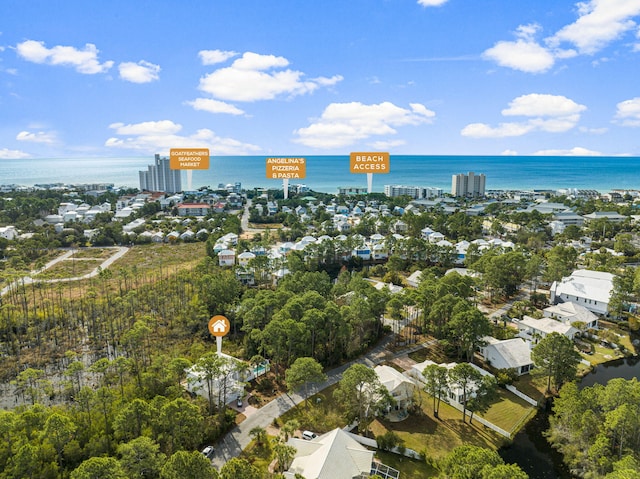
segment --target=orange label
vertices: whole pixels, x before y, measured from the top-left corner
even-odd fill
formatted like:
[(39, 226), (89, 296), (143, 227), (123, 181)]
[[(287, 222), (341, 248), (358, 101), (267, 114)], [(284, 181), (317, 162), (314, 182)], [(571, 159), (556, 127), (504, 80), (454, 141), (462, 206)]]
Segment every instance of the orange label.
[(224, 336), (229, 333), (230, 329), (230, 324), (229, 320), (225, 317), (221, 315), (216, 315), (211, 318), (208, 324), (209, 331), (213, 336), (220, 337)]
[(210, 156), (209, 149), (205, 148), (176, 148), (174, 149), (170, 149), (170, 169), (177, 170), (209, 169), (209, 164)]
[(390, 154), (387, 152), (352, 152), (350, 155), (350, 173), (389, 173), (390, 169)]
[(306, 158), (266, 158), (266, 178), (271, 179), (302, 179), (306, 177)]

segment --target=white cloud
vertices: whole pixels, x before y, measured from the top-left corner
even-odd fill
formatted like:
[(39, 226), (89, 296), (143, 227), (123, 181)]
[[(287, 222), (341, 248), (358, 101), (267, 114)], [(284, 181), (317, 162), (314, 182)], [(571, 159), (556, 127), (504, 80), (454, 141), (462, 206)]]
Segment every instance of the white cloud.
[[(535, 35), (540, 29), (536, 24), (519, 26), (516, 32), (517, 41), (500, 41), (483, 53), (484, 58), (493, 61), (502, 66), (530, 73), (542, 73), (548, 71), (558, 60), (572, 58), (579, 54), (595, 54), (630, 30), (637, 28), (637, 23), (632, 19), (640, 14), (640, 0), (590, 0), (577, 3), (578, 19), (574, 22), (563, 27), (554, 34), (545, 38), (542, 43), (535, 40)], [(636, 43), (631, 47), (635, 50), (640, 49), (640, 44)], [(640, 38), (640, 33), (637, 32), (636, 38)], [(572, 46), (567, 48), (567, 44)]]
[(631, 18), (640, 15), (640, 0), (591, 0), (577, 3), (579, 17), (575, 22), (564, 27), (547, 40), (550, 45), (555, 46), (563, 42), (571, 43), (577, 47), (580, 53), (587, 54), (593, 54), (605, 47), (613, 41), (619, 38), (626, 32), (635, 28), (636, 24)]
[(529, 42), (520, 39), (514, 42), (510, 41), (503, 41), (499, 42), (493, 47), (487, 50), (482, 54), (484, 58), (495, 61), (498, 65), (529, 73), (542, 73), (547, 71), (554, 65), (555, 61), (554, 56), (545, 48), (534, 42)]
[(635, 98), (623, 101), (617, 104), (617, 109), (615, 117), (615, 121), (623, 126), (640, 127), (640, 96)]
[(2, 148), (1, 150), (0, 148), (0, 159), (20, 159), (29, 158), (31, 155), (22, 151), (18, 150), (10, 150), (6, 148)]
[(518, 38), (516, 41), (502, 41), (498, 42), (492, 47), (483, 52), (482, 56), (486, 59), (495, 61), (498, 65), (530, 73), (541, 73), (550, 69), (555, 63), (554, 55), (547, 49), (536, 42), (535, 37), (536, 33), (540, 30), (540, 26), (536, 24), (520, 25), (515, 33)]
[(120, 63), (118, 68), (121, 79), (135, 83), (148, 83), (159, 79), (160, 66), (142, 60), (137, 63), (127, 62)]
[(518, 152), (516, 150), (506, 149), (508, 150), (504, 150), (500, 155), (505, 156), (518, 156)]
[(191, 106), (196, 110), (205, 111), (212, 113), (222, 113), (236, 115), (243, 115), (245, 112), (231, 104), (216, 100), (204, 98), (198, 98), (192, 101), (188, 101), (185, 103)]
[(343, 79), (338, 75), (329, 78), (321, 77), (303, 81), (304, 73), (289, 69), (281, 69), (288, 66), (289, 62), (284, 58), (271, 55), (262, 55), (250, 52), (246, 52), (229, 67), (221, 68), (205, 76), (200, 80), (199, 89), (220, 100), (248, 102), (273, 99), (279, 96), (293, 96), (311, 93), (321, 86), (332, 86)]
[(418, 0), (418, 4), (425, 7), (429, 7), (440, 6), (446, 3), (449, 0)]
[(109, 128), (114, 129), (118, 135), (164, 135), (176, 133), (182, 129), (182, 126), (169, 120), (162, 120), (160, 121), (152, 121), (126, 125), (120, 122), (109, 125)]
[(610, 130), (606, 127), (595, 128), (583, 127), (579, 127), (580, 132), (592, 135), (600, 135), (605, 133), (609, 131)]
[(575, 147), (571, 149), (555, 149), (541, 150), (532, 154), (535, 156), (604, 156), (601, 152), (591, 150), (581, 147)]
[(501, 113), (505, 116), (521, 116), (530, 117), (525, 121), (500, 123), (496, 128), (484, 123), (472, 123), (463, 128), (461, 132), (461, 136), (476, 138), (497, 138), (521, 136), (534, 131), (540, 131), (554, 133), (567, 131), (576, 126), (580, 119), (580, 113), (587, 108), (583, 105), (578, 104), (569, 98), (559, 95), (537, 94), (528, 94), (516, 98), (509, 103), (509, 108), (503, 109)]
[(397, 133), (396, 127), (408, 125), (415, 125), (432, 122), (436, 114), (420, 104), (410, 104), (410, 109), (401, 108), (390, 102), (368, 105), (357, 102), (349, 103), (333, 103), (326, 107), (320, 118), (307, 127), (293, 131), (297, 137), (294, 141), (303, 145), (318, 148), (337, 148), (346, 146), (373, 136), (392, 135)]
[(16, 44), (16, 49), (19, 56), (28, 61), (41, 64), (69, 66), (74, 67), (79, 73), (88, 74), (102, 73), (110, 69), (113, 65), (114, 61), (107, 61), (101, 64), (98, 60), (98, 51), (95, 45), (91, 44), (86, 44), (84, 49), (80, 50), (70, 46), (55, 46), (49, 49), (45, 46), (44, 42), (31, 40)]
[(199, 56), (203, 65), (211, 65), (224, 62), (230, 58), (238, 55), (238, 53), (233, 51), (211, 50), (203, 50), (198, 53), (198, 57)]
[(44, 132), (42, 131), (36, 132), (20, 131), (16, 137), (16, 140), (20, 141), (24, 141), (36, 143), (51, 144), (55, 143), (57, 140), (55, 133), (49, 132)]
[(113, 137), (106, 140), (105, 146), (115, 148), (139, 151), (148, 153), (161, 152), (168, 153), (171, 148), (184, 148), (188, 147), (201, 148), (208, 148), (212, 154), (223, 155), (243, 155), (262, 151), (258, 146), (246, 143), (230, 138), (219, 137), (210, 129), (201, 129), (190, 135), (179, 135), (178, 133), (182, 130), (182, 126), (169, 120), (144, 122), (137, 124), (124, 125), (123, 123), (115, 123), (109, 126), (115, 130), (117, 135), (123, 136), (127, 138)]
[(578, 104), (572, 100), (563, 96), (546, 94), (534, 94), (521, 95), (509, 103), (509, 108), (502, 110), (502, 114), (506, 116), (555, 116), (555, 117), (575, 114), (584, 111), (587, 107)]
[(501, 123), (496, 127), (492, 127), (489, 125), (482, 123), (473, 123), (464, 127), (461, 131), (462, 136), (474, 138), (500, 138), (521, 136), (532, 131), (534, 127), (530, 124), (526, 123)]

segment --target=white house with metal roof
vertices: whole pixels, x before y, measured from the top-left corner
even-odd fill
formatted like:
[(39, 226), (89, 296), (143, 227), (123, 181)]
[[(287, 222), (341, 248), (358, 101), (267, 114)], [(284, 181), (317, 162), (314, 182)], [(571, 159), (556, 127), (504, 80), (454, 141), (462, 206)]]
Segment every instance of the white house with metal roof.
[(338, 428), (315, 438), (310, 441), (291, 437), (286, 444), (294, 447), (297, 451), (289, 468), (284, 474), (285, 479), (294, 479), (301, 476), (307, 479), (349, 479), (358, 477), (369, 477), (375, 452), (364, 447), (343, 430)]
[[(427, 382), (423, 374), (423, 373), (427, 366), (438, 364), (430, 360), (426, 360), (421, 363), (414, 364), (411, 369), (407, 370), (404, 374), (410, 378), (423, 385)], [(461, 405), (464, 401), (464, 390), (460, 385), (453, 381), (448, 381), (446, 395), (447, 400), (455, 401)], [(479, 385), (472, 383), (467, 388), (467, 398), (475, 396), (477, 390)], [(483, 376), (487, 375), (492, 376), (492, 374), (472, 363), (467, 363)], [(447, 371), (451, 371), (458, 363), (452, 362), (450, 363), (443, 363), (438, 365), (447, 369)]]
[(543, 318), (537, 319), (526, 315), (516, 323), (519, 331), (518, 336), (522, 338), (529, 343), (533, 348), (541, 339), (554, 332), (561, 334), (572, 340), (579, 331), (578, 329), (572, 326), (550, 318)]
[(606, 315), (613, 288), (613, 281), (614, 275), (610, 273), (590, 270), (576, 270), (568, 277), (563, 278), (562, 280), (553, 282), (550, 289), (550, 303), (555, 304), (566, 302), (571, 302), (583, 306), (589, 310), (596, 314)]
[(587, 329), (598, 329), (598, 316), (587, 308), (579, 304), (571, 302), (564, 303), (560, 303), (548, 307), (543, 310), (544, 317), (549, 317), (565, 323), (573, 325), (575, 322), (583, 323)]
[(384, 365), (377, 365), (374, 370), (380, 382), (388, 391), (396, 402), (396, 409), (405, 410), (413, 401), (413, 397), (416, 386), (415, 382), (392, 367)]
[(514, 338), (505, 340), (501, 340), (491, 337), (484, 337), (486, 345), (481, 348), (481, 353), (485, 361), (489, 363), (491, 367), (498, 369), (512, 369), (516, 371), (519, 376), (528, 373), (533, 367), (533, 362), (531, 358), (531, 350), (523, 338)]

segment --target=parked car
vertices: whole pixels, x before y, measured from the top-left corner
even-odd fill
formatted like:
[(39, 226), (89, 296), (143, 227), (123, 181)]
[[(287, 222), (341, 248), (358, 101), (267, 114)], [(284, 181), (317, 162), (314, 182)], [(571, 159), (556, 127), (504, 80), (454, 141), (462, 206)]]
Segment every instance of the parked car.
[(243, 407), (243, 401), (241, 397), (238, 397), (236, 403), (237, 407), (239, 408)]
[(207, 446), (201, 451), (203, 455), (209, 459), (211, 459), (211, 458), (215, 452), (215, 449), (212, 447), (214, 446)]
[(311, 440), (316, 438), (317, 436), (316, 434), (310, 431), (306, 430), (302, 432), (302, 438), (306, 440)]

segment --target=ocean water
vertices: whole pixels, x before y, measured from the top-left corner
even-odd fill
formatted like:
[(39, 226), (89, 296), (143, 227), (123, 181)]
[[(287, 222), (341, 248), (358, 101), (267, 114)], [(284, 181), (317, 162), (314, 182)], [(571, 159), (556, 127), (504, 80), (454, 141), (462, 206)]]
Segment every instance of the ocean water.
[[(452, 175), (471, 171), (486, 175), (486, 189), (550, 189), (555, 190), (565, 188), (592, 189), (605, 192), (615, 189), (640, 189), (640, 157), (466, 156), (397, 156), (391, 155), (389, 174), (373, 174), (373, 192), (382, 192), (385, 184), (442, 188), (446, 192), (450, 192)], [(79, 184), (84, 183), (112, 183), (116, 186), (139, 187), (138, 172), (153, 164), (153, 156), (145, 157), (74, 159), (44, 159), (0, 160), (0, 184), (15, 184), (28, 186), (45, 183)], [(222, 157), (211, 157), (209, 169), (182, 173), (183, 190), (205, 186), (215, 187), (219, 184), (241, 182), (244, 188), (264, 187), (282, 188), (282, 180), (266, 179), (266, 156), (244, 156)], [(290, 180), (289, 185), (303, 183), (315, 191), (333, 193), (341, 186), (367, 187), (367, 175), (349, 173), (349, 156), (325, 156), (277, 155), (282, 156), (303, 156), (307, 159), (306, 178), (299, 180)]]

